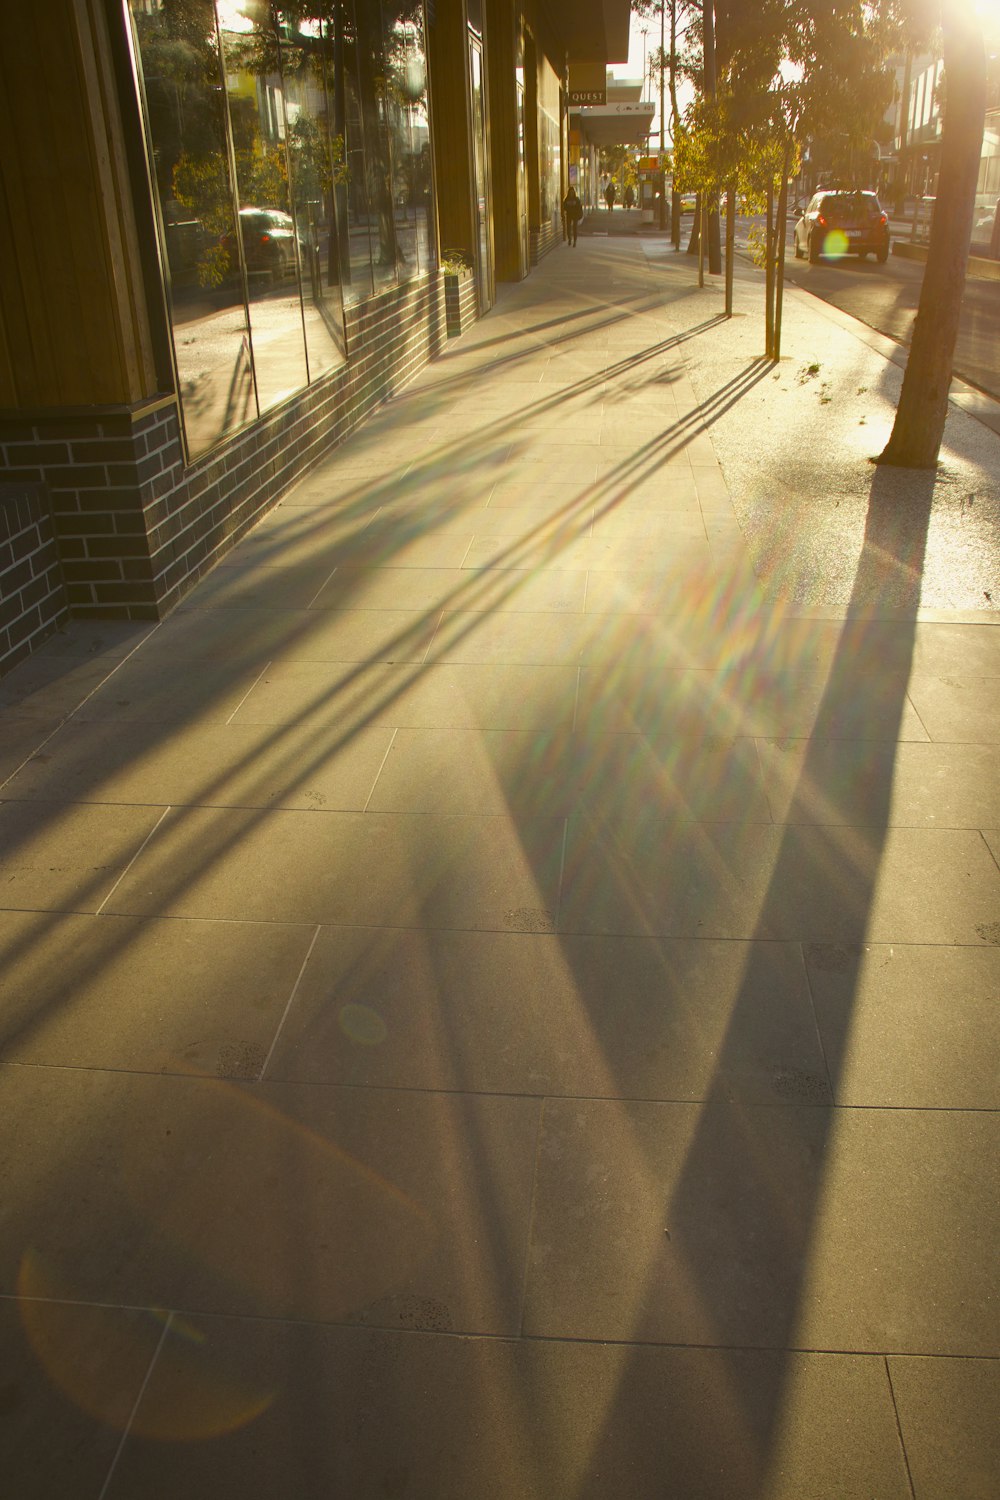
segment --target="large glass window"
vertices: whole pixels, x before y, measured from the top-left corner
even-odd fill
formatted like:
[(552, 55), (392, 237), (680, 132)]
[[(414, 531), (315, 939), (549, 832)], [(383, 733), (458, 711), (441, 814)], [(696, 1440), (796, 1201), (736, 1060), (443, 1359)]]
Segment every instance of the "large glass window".
[(550, 222), (555, 232), (559, 232), (561, 196), (561, 164), (559, 82), (556, 74), (547, 61), (543, 60), (539, 72), (538, 109), (539, 155), (540, 222), (542, 226)]
[(198, 455), (344, 360), (343, 304), (437, 264), (432, 234), (431, 174), (422, 2), (413, 0), (289, 0), (129, 0), (161, 235), (181, 409), (189, 454)]

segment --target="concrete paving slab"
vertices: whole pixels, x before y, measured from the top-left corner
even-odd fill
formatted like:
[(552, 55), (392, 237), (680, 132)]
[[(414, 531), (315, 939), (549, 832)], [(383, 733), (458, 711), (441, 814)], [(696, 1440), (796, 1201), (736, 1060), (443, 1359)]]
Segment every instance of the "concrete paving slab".
[(467, 569), (353, 569), (340, 567), (310, 604), (313, 609), (408, 609), (412, 611), (439, 611), (443, 609), (543, 611), (577, 611), (582, 610), (586, 580), (581, 574), (560, 570), (509, 569), (499, 576), (483, 580)]
[(543, 613), (448, 610), (444, 612), (433, 640), (433, 660), (442, 663), (452, 661), (523, 665), (558, 665), (578, 662), (593, 634), (594, 627), (589, 618), (581, 613), (558, 612)]
[(122, 803), (185, 806), (191, 805), (260, 808), (364, 810), (393, 737), (391, 727), (358, 727), (349, 737), (338, 723), (314, 721), (306, 725), (297, 721), (180, 726), (165, 733), (161, 724), (70, 721), (7, 783), (6, 794), (17, 801), (70, 799), (78, 803)]
[(423, 660), (440, 618), (433, 612), (423, 619), (406, 610), (335, 611), (214, 610), (191, 608), (175, 612), (145, 648), (146, 660), (200, 662), (211, 656), (255, 675), (275, 659), (364, 662)]
[(173, 811), (107, 903), (108, 912), (249, 920), (501, 930), (548, 931), (554, 924), (563, 836), (563, 821), (554, 819), (512, 828), (508, 818), (447, 816), (400, 817), (376, 813), (286, 812), (201, 808)]
[(764, 1102), (805, 1095), (827, 1103), (831, 1097), (798, 945), (643, 941), (593, 937), (557, 939), (545, 935), (411, 932), (364, 929), (323, 929), (313, 950), (268, 1067), (268, 1078), (302, 1082), (603, 1098), (697, 1099), (706, 1097), (721, 1065), (725, 1097)]
[(1000, 872), (977, 832), (894, 827), (876, 839), (865, 829), (689, 821), (659, 817), (655, 812), (621, 831), (581, 812), (569, 821), (559, 920), (560, 931), (803, 941), (978, 944), (991, 941), (1000, 905)]
[(814, 1349), (996, 1355), (1000, 1333), (992, 1291), (992, 1248), (999, 1225), (998, 1195), (981, 1196), (982, 1171), (995, 1181), (997, 1140), (996, 1117), (976, 1112), (829, 1110), (821, 1106), (741, 1107), (724, 1101), (719, 1092), (703, 1105), (547, 1100), (540, 1143), (524, 1327), (535, 1336)]
[(20, 1281), (21, 1296), (0, 1298), (0, 1327), (4, 1353), (4, 1413), (0, 1425), (0, 1458), (6, 1482), (21, 1500), (47, 1500), (56, 1495), (100, 1495), (163, 1334), (163, 1320), (149, 1311), (87, 1306), (56, 1301), (63, 1288), (46, 1275), (37, 1256), (26, 1256)]
[[(745, 656), (739, 669), (669, 668), (651, 677), (642, 652), (634, 649), (621, 657), (616, 671), (609, 673), (589, 665), (582, 674), (578, 722), (647, 733), (656, 738), (689, 739), (697, 743), (716, 737), (803, 738), (817, 730), (838, 741), (925, 741), (928, 737), (920, 718), (895, 683), (889, 692), (886, 676), (861, 670), (842, 679), (839, 665), (831, 672), (772, 671), (766, 657)], [(632, 576), (635, 590), (625, 601), (631, 606), (646, 603), (645, 613), (657, 615), (656, 596), (684, 587), (679, 579)], [(626, 575), (605, 574), (588, 580), (588, 609), (610, 603)]]
[(163, 816), (163, 807), (77, 804), (63, 801), (29, 802), (7, 801), (0, 805), (0, 844), (4, 848), (3, 883), (0, 893), (0, 909), (58, 911), (97, 912)]
[(964, 1500), (988, 1500), (995, 1494), (997, 1474), (1000, 1470), (1000, 1426), (996, 1419), (1000, 1409), (1000, 1363), (992, 1360), (893, 1357), (887, 1361), (916, 1500), (931, 1500), (934, 1496), (961, 1495)]
[(759, 740), (758, 745), (772, 816), (778, 822), (808, 822), (842, 824), (887, 823), (940, 828), (979, 828), (984, 823), (1000, 822), (1000, 746), (903, 742), (894, 746), (871, 741), (782, 740)]
[[(560, 1500), (602, 1500), (611, 1489), (624, 1500), (707, 1500), (724, 1493), (733, 1500), (797, 1500), (806, 1493), (815, 1500), (907, 1500), (909, 1492), (883, 1363), (874, 1359), (796, 1355), (787, 1376), (768, 1353), (653, 1349), (481, 1339), (200, 1318), (191, 1323), (195, 1351), (172, 1329), (142, 1398), (136, 1438), (129, 1438), (108, 1490), (109, 1500), (140, 1493), (152, 1500), (183, 1490), (195, 1500), (237, 1500), (258, 1485), (277, 1500), (293, 1500), (301, 1480), (301, 1454), (313, 1453), (317, 1482), (330, 1492), (360, 1495), (404, 1493), (416, 1500), (448, 1500), (488, 1493)], [(243, 1393), (248, 1406), (265, 1406), (253, 1428), (235, 1430), (220, 1446), (144, 1441), (142, 1431), (169, 1425), (191, 1365), (202, 1374), (197, 1386)], [(766, 1458), (769, 1400), (785, 1393), (775, 1463)], [(308, 1397), (314, 1383), (338, 1393), (317, 1433)]]
[(751, 741), (736, 741), (714, 747), (695, 758), (658, 752), (641, 734), (575, 734), (557, 725), (549, 714), (530, 731), (512, 732), (485, 728), (401, 728), (394, 737), (368, 804), (372, 811), (512, 814), (513, 818), (566, 817), (582, 809), (603, 825), (627, 828), (655, 812), (720, 822), (742, 819), (770, 823), (770, 812), (763, 791), (755, 747)]
[(0, 1000), (4, 1022), (1, 1056), (5, 1062), (61, 1067), (251, 1079), (259, 1076), (315, 933), (313, 928), (273, 924), (147, 921), (129, 918), (0, 913)]
[(260, 678), (235, 714), (234, 724), (303, 724), (318, 719), (336, 726), (345, 738), (359, 726), (386, 725), (420, 728), (528, 729), (545, 731), (571, 727), (578, 692), (576, 666), (432, 663), (420, 667), (385, 665), (372, 668), (294, 661), (271, 666)]
[(1000, 1022), (995, 999), (1000, 988), (1000, 947), (907, 945), (845, 945), (809, 943), (804, 950), (820, 1033), (835, 1085), (837, 1104), (853, 1107), (996, 1110), (1000, 1101)]
[(965, 743), (996, 744), (1000, 736), (1000, 676), (976, 677), (964, 672), (960, 677), (933, 677), (915, 673), (910, 682), (910, 697), (926, 728), (931, 739)]
[(113, 1306), (205, 1309), (246, 1315), (405, 1326), (407, 1301), (416, 1296), (436, 1303), (440, 1328), (512, 1334), (519, 1320), (538, 1101), (273, 1085), (248, 1086), (233, 1081), (4, 1065), (0, 1071), (5, 1102), (19, 1123), (0, 1148), (10, 1207), (0, 1231), (0, 1286), (13, 1294), (27, 1253), (37, 1254), (73, 1300)]

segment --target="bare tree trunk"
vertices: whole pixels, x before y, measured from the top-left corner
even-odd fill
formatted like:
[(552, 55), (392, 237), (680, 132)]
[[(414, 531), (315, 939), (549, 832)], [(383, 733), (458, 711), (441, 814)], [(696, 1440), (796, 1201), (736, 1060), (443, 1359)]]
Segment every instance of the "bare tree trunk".
[(943, 9), (943, 57), (947, 91), (937, 197), (920, 300), (898, 408), (890, 439), (878, 462), (901, 467), (935, 468), (943, 436), (969, 249), (981, 152), (986, 94), (986, 63), (982, 28), (975, 16), (971, 0), (949, 0)]
[(726, 248), (725, 257), (725, 315), (731, 318), (733, 311), (733, 282), (735, 235), (736, 195), (735, 188), (731, 184), (727, 190)]
[(780, 360), (783, 299), (783, 280), (787, 234), (787, 216), (788, 174), (790, 166), (790, 148), (786, 146), (782, 169), (782, 178), (779, 190), (776, 231), (775, 308), (773, 338), (773, 357), (775, 361)]
[(765, 241), (765, 353), (768, 359), (774, 359), (774, 186), (768, 182), (768, 236)]
[[(704, 83), (706, 96), (713, 101), (717, 94), (716, 72), (714, 7), (713, 0), (703, 0), (702, 8), (703, 30)], [(707, 241), (709, 273), (716, 276), (721, 273), (721, 261), (718, 206), (717, 196), (713, 193), (703, 215), (702, 228)]]
[(706, 218), (706, 205), (707, 201), (705, 195), (701, 194), (699, 198), (698, 210), (699, 218), (698, 265), (698, 287), (704, 287), (705, 244), (706, 236), (705, 230)]
[[(671, 138), (676, 163), (676, 143), (680, 120), (677, 92), (677, 0), (669, 0), (670, 10), (669, 88), (671, 103)], [(675, 185), (672, 192), (671, 213), (671, 236), (674, 250), (679, 252), (681, 244), (681, 213), (682, 205), (681, 196)], [(660, 0), (663, 5), (667, 4), (668, 0)], [(661, 113), (663, 107), (661, 86)], [(676, 170), (673, 179), (676, 183)]]
[(701, 208), (702, 196), (699, 192), (696, 196), (691, 235), (686, 253), (690, 255), (698, 254), (700, 240)]

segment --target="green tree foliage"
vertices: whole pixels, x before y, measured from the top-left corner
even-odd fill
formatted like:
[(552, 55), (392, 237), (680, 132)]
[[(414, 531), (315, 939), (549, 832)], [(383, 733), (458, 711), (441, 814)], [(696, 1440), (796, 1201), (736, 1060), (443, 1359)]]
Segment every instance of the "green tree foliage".
[(840, 0), (760, 0), (752, 6), (741, 0), (714, 0), (716, 83), (714, 98), (697, 76), (698, 92), (686, 113), (683, 143), (678, 146), (679, 169), (684, 186), (714, 197), (724, 190), (740, 194), (752, 212), (768, 207), (768, 227), (763, 257), (766, 271), (766, 354), (780, 356), (781, 296), (788, 181), (808, 140), (832, 136), (867, 147), (892, 92), (892, 80), (885, 63), (891, 0), (845, 3)]

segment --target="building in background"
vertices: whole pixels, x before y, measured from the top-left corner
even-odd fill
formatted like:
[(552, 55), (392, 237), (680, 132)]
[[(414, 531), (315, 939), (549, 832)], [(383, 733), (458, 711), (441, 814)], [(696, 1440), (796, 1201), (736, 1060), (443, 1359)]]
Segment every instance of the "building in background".
[(560, 239), (559, 206), (568, 181), (567, 77), (570, 63), (604, 64), (627, 56), (629, 0), (320, 0), (283, 6), (263, 0), (51, 0), (43, 7), (5, 6), (0, 13), (0, 105), (6, 145), (0, 169), (0, 443), (6, 467), (0, 492), (0, 668), (17, 660), (70, 614), (160, 618), (293, 483), (495, 299), (497, 281), (521, 279)]

